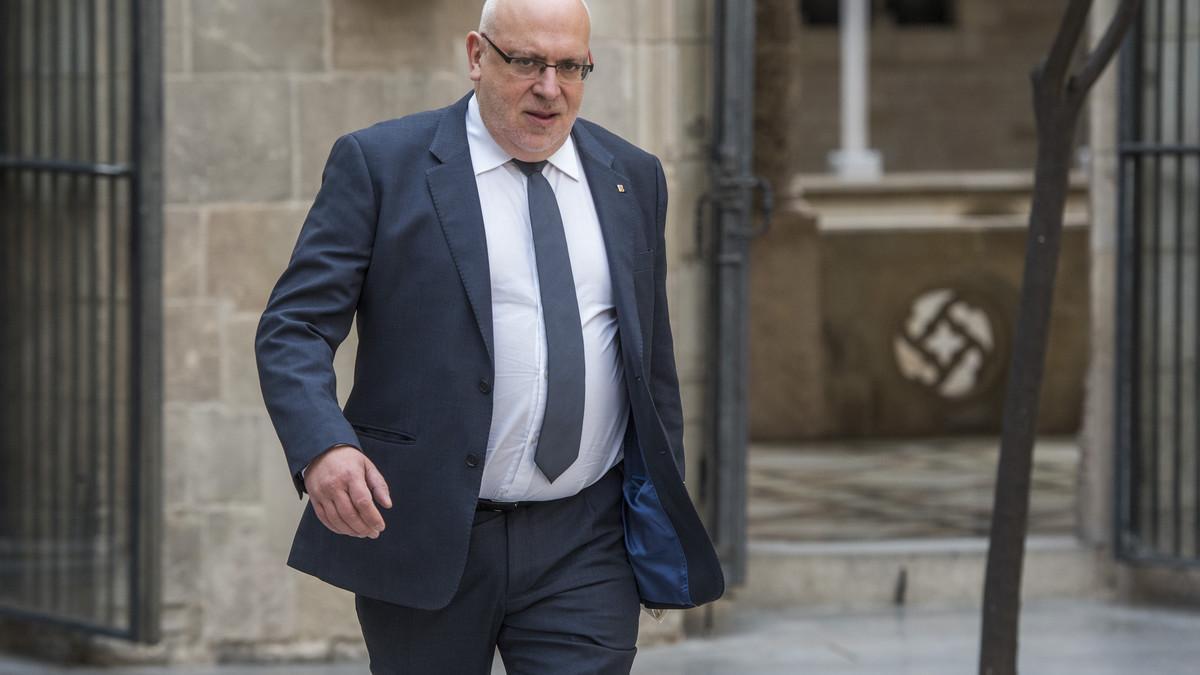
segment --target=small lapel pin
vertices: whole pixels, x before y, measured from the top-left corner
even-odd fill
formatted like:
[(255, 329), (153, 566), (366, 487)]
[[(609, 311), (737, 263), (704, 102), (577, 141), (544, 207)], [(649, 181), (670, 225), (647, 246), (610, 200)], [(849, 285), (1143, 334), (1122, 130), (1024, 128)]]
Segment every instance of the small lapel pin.
[(624, 193), (626, 190), (625, 191), (625, 186), (622, 184), (617, 184), (617, 189), (620, 193)]

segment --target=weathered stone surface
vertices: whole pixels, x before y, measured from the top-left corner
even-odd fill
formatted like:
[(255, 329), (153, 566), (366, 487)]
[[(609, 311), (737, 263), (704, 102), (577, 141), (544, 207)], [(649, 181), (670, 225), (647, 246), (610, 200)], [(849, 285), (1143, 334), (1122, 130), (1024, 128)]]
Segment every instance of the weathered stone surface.
[(645, 149), (658, 155), (665, 161), (704, 158), (711, 106), (709, 101), (708, 48), (704, 43), (654, 43), (637, 45), (636, 52), (638, 82), (637, 97), (639, 112), (638, 136)]
[[(251, 79), (168, 80), (166, 87), (164, 157), (167, 203), (188, 203), (220, 201), (269, 201), (289, 198), (291, 191), (291, 120), (287, 82), (280, 78), (259, 77)], [(214, 114), (214, 106), (219, 106), (220, 114)]]
[(164, 73), (177, 73), (186, 71), (187, 67), (185, 56), (186, 41), (184, 36), (186, 31), (185, 20), (184, 0), (164, 0), (163, 5), (163, 47)]
[(191, 505), (191, 492), (188, 472), (189, 464), (186, 450), (189, 446), (189, 436), (191, 429), (189, 418), (193, 405), (189, 403), (165, 403), (163, 408), (163, 501), (168, 510)]
[(258, 378), (258, 374), (254, 350), (254, 341), (260, 314), (256, 312), (243, 312), (230, 317), (223, 325), (222, 336), (222, 347), (224, 372), (222, 378), (223, 389), (221, 400), (235, 409), (262, 410), (264, 405)]
[(262, 543), (267, 534), (262, 509), (233, 509), (211, 512), (206, 516), (203, 540), (209, 555), (205, 570), (205, 637), (211, 641), (245, 641), (294, 639), (297, 614), (295, 603), (294, 575), (285, 573), (281, 562), (267, 555)]
[(335, 68), (341, 70), (369, 70), (388, 71), (396, 68), (413, 67), (428, 70), (447, 69), (465, 73), (466, 63), (465, 40), (467, 33), (477, 27), (480, 4), (465, 0), (431, 3), (395, 2), (391, 0), (332, 0), (333, 16), (333, 60)]
[(636, 88), (636, 72), (634, 68), (634, 46), (626, 41), (592, 39), (591, 47), (596, 69), (586, 82), (584, 98), (580, 115), (599, 124), (630, 141), (636, 142), (638, 108), (635, 104)]
[(680, 263), (696, 261), (700, 253), (696, 247), (696, 222), (695, 206), (700, 198), (708, 191), (708, 166), (704, 160), (684, 160), (669, 162), (664, 160), (663, 165), (668, 191), (668, 209), (665, 235), (668, 245), (668, 274)]
[[(228, 299), (236, 310), (262, 313), (270, 292), (289, 260), (306, 213), (298, 208), (283, 206), (248, 206), (216, 209), (210, 213), (208, 225), (208, 258), (207, 293), (214, 297)], [(242, 350), (246, 345), (238, 344), (233, 347)]]
[[(633, 16), (633, 28), (639, 41), (695, 40), (706, 36), (708, 28), (708, 3), (703, 0), (660, 0), (656, 2), (635, 2), (632, 8), (622, 6), (618, 3), (595, 3), (606, 5), (615, 4)], [(613, 10), (606, 10), (606, 15), (599, 18), (606, 21), (616, 17), (610, 17), (607, 13)], [(593, 15), (595, 20), (596, 8), (592, 7)], [(603, 30), (610, 31), (609, 27), (605, 26)], [(618, 26), (625, 21), (618, 21)]]
[(235, 504), (256, 505), (261, 502), (260, 454), (264, 443), (261, 429), (256, 423), (257, 414), (246, 412), (229, 412), (219, 409), (199, 411), (192, 418), (191, 444), (188, 450), (190, 480), (193, 486), (192, 492), (197, 504), (226, 506)]
[(295, 71), (324, 70), (326, 4), (325, 0), (196, 0), (191, 3), (192, 15), (191, 26), (195, 72), (280, 70)]
[[(820, 244), (813, 222), (793, 213), (776, 213), (770, 233), (751, 242), (748, 390), (751, 403), (748, 407), (750, 434), (756, 440), (784, 439), (819, 435), (825, 431), (827, 423), (822, 323), (824, 315), (822, 306)], [(853, 426), (854, 420), (847, 420), (847, 426)]]
[(261, 409), (235, 410), (216, 404), (170, 404), (167, 408), (164, 449), (167, 485), (181, 497), (170, 501), (169, 506), (181, 508), (196, 508), (237, 504), (258, 504), (261, 500), (261, 455), (265, 441), (269, 439), (260, 420), (266, 416)]
[(204, 518), (196, 512), (178, 509), (167, 509), (164, 520), (163, 577), (163, 602), (168, 605), (176, 603), (198, 605), (202, 603), (203, 576), (206, 560), (206, 551), (203, 547), (203, 536)]
[(211, 641), (231, 640), (242, 641), (261, 639), (264, 605), (269, 590), (264, 586), (262, 573), (264, 562), (260, 543), (264, 533), (261, 510), (234, 509), (207, 513), (204, 525), (203, 546), (209, 555), (203, 579), (205, 596), (204, 637)]
[(648, 4), (658, 5), (660, 3), (636, 3), (631, 0), (608, 0), (599, 2), (590, 2), (589, 7), (591, 15), (591, 37), (594, 50), (597, 40), (630, 40), (635, 37), (637, 28), (638, 12), (634, 6)]
[(204, 300), (167, 302), (164, 311), (164, 389), (166, 400), (170, 402), (214, 400), (219, 394), (220, 351), (219, 336), (221, 308), (218, 303)]
[(161, 628), (163, 635), (163, 641), (167, 646), (168, 660), (173, 661), (185, 662), (196, 659), (198, 651), (202, 656), (203, 650), (197, 648), (197, 641), (202, 629), (202, 607), (198, 604), (167, 604), (162, 608)]
[(319, 188), (323, 169), (334, 141), (341, 135), (396, 117), (448, 105), (470, 89), (466, 76), (409, 69), (401, 69), (386, 75), (345, 75), (330, 79), (308, 80), (298, 84), (299, 147), (301, 171), (301, 182), (298, 198), (306, 202), (312, 199)]
[(314, 577), (290, 569), (285, 573), (295, 578), (295, 593), (298, 620), (296, 634), (299, 639), (345, 640), (359, 642), (363, 639), (355, 610), (353, 594), (325, 583)]
[(199, 210), (180, 207), (169, 207), (164, 210), (163, 233), (163, 294), (165, 299), (171, 299), (196, 297), (201, 291), (204, 250), (202, 220)]
[(677, 369), (681, 383), (703, 382), (711, 369), (707, 357), (708, 343), (711, 332), (708, 315), (708, 300), (706, 279), (707, 271), (702, 265), (694, 263), (680, 264), (668, 267), (668, 300)]

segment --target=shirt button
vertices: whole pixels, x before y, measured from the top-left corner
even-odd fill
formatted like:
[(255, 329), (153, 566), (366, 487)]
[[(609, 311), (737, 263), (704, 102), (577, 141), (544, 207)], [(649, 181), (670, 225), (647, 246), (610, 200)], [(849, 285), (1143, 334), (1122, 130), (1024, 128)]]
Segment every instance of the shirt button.
[(476, 454), (472, 453), (466, 456), (465, 461), (466, 466), (473, 468), (479, 466), (479, 458)]
[(484, 394), (488, 394), (491, 390), (491, 385), (487, 378), (480, 378), (478, 385), (479, 391)]

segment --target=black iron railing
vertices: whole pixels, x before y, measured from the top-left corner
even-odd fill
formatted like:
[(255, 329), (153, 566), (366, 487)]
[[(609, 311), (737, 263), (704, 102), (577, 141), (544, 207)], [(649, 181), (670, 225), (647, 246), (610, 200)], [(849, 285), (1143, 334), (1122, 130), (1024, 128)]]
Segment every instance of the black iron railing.
[(1119, 243), (1118, 315), (1116, 523), (1118, 555), (1126, 560), (1178, 564), (1200, 564), (1200, 308), (1200, 3), (1196, 0), (1146, 0), (1138, 27), (1125, 46), (1122, 63), (1119, 153)]
[(0, 573), (0, 614), (143, 640), (158, 638), (160, 326), (160, 182), (161, 90), (160, 3), (147, 0), (0, 0)]

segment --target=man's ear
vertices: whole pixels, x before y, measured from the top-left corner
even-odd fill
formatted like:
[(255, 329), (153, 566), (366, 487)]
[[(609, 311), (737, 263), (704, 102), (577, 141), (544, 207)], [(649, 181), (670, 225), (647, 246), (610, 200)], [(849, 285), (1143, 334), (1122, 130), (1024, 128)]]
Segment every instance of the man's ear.
[(466, 41), (466, 47), (468, 59), (469, 71), (469, 78), (475, 82), (479, 82), (481, 75), (481, 61), (483, 54), (483, 40), (477, 32), (473, 31), (468, 34)]

